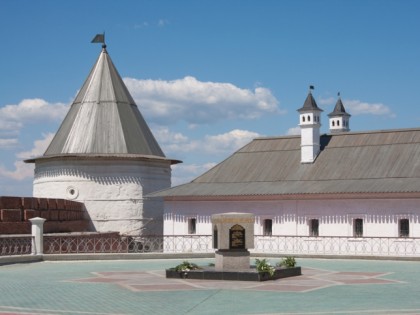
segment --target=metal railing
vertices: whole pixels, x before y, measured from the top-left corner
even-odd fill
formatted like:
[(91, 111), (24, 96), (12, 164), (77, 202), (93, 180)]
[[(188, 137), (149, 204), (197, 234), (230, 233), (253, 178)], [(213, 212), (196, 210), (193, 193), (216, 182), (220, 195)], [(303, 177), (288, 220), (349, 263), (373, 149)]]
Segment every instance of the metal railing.
[(274, 253), (296, 255), (300, 254), (311, 255), (374, 256), (389, 256), (420, 257), (420, 238), (404, 238), (382, 237), (366, 237), (360, 238), (327, 236), (319, 237), (297, 236), (255, 236), (255, 247), (253, 252), (260, 253)]
[(24, 255), (31, 254), (32, 248), (32, 244), (33, 236), (29, 235), (16, 235), (8, 236), (2, 235), (4, 236), (0, 236), (0, 256), (5, 256)]
[(160, 252), (201, 252), (212, 252), (210, 235), (200, 236), (197, 235), (189, 236), (107, 236), (103, 237), (99, 236), (70, 236), (66, 235), (60, 236), (44, 236), (44, 254), (88, 253), (137, 253)]
[[(406, 257), (420, 257), (420, 238), (365, 237), (361, 238), (325, 236), (321, 237), (297, 236), (266, 236), (256, 235), (252, 253), (290, 255), (361, 256)], [(68, 235), (44, 235), (44, 254), (119, 253), (146, 253), (153, 252), (176, 253), (210, 253), (214, 252), (211, 235), (185, 235), (163, 236), (146, 236)], [(31, 254), (32, 236), (0, 236), (0, 256)]]

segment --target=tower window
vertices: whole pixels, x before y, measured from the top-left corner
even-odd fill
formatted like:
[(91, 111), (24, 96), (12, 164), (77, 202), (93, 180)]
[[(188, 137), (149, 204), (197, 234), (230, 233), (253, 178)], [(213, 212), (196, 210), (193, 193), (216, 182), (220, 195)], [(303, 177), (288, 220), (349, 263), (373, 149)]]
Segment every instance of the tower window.
[(341, 121), (337, 120), (337, 126), (340, 126), (340, 122)]
[(309, 123), (311, 120), (310, 116), (308, 114), (308, 118), (307, 116), (308, 120)]
[(188, 233), (191, 234), (196, 234), (196, 218), (192, 218), (188, 219)]
[(399, 237), (409, 237), (409, 220), (407, 219), (400, 219), (399, 222)]
[(332, 125), (334, 128), (335, 124), (335, 121), (332, 121)]
[(266, 219), (262, 222), (264, 222), (263, 231), (263, 235), (266, 236), (272, 236), (272, 220), (270, 219)]
[(305, 122), (305, 116), (302, 116), (302, 121)]
[(354, 237), (363, 237), (363, 219), (355, 219), (354, 222)]
[(318, 237), (319, 235), (319, 220), (317, 219), (311, 219), (309, 222), (309, 235), (314, 237)]

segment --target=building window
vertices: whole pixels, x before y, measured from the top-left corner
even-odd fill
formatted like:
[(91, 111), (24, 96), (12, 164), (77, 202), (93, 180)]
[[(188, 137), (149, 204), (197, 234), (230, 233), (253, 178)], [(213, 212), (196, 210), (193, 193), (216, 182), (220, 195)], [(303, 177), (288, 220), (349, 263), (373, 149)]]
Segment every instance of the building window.
[(311, 120), (309, 115), (306, 117), (308, 118), (308, 122), (312, 121)]
[(319, 235), (319, 220), (317, 219), (311, 219), (309, 222), (309, 235), (314, 237), (318, 237)]
[(363, 237), (363, 219), (355, 219), (354, 222), (354, 237)]
[(306, 117), (302, 116), (302, 121), (305, 122), (305, 118)]
[(337, 120), (337, 126), (340, 126), (340, 122), (341, 121)]
[(188, 219), (188, 233), (191, 234), (196, 234), (196, 218), (192, 218)]
[(270, 219), (266, 219), (262, 222), (264, 222), (263, 231), (263, 235), (266, 236), (272, 236), (272, 220)]
[(399, 237), (409, 237), (409, 220), (407, 219), (400, 219), (399, 222)]
[(335, 121), (332, 121), (332, 126), (335, 127)]

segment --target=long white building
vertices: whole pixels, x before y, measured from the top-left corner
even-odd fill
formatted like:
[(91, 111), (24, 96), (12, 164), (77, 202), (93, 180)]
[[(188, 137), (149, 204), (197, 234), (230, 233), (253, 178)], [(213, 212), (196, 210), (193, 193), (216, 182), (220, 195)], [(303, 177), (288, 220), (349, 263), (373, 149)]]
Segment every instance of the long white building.
[(72, 104), (68, 113), (44, 155), (24, 162), (35, 163), (35, 170), (33, 192), (34, 197), (59, 198), (74, 200), (84, 203), (94, 230), (102, 232), (111, 231), (134, 235), (145, 234), (163, 234), (162, 218), (163, 214), (163, 204), (161, 199), (145, 199), (144, 194), (171, 187), (171, 165), (180, 162), (166, 158), (112, 62), (104, 44), (99, 57)]
[(376, 237), (396, 237), (407, 238), (420, 237), (420, 128), (361, 132), (350, 132), (349, 117), (339, 97), (333, 112), (329, 114), (330, 134), (320, 135), (321, 111), (310, 91), (303, 105), (298, 111), (301, 135), (295, 136), (269, 137), (255, 139), (210, 170), (189, 183), (153, 194), (164, 198), (164, 235), (212, 235), (210, 216), (215, 213), (234, 212), (246, 212), (256, 214), (255, 233), (261, 235), (308, 236), (337, 236), (353, 238)]

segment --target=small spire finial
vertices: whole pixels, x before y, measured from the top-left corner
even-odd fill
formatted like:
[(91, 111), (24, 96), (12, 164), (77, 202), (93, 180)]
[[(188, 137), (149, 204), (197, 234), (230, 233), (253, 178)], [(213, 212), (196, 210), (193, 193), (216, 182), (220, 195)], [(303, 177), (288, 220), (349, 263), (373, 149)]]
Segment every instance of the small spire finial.
[(341, 93), (339, 92), (338, 91), (337, 96), (340, 98)]
[(311, 90), (314, 90), (314, 86), (312, 85), (310, 85), (309, 88), (309, 93), (311, 93)]

